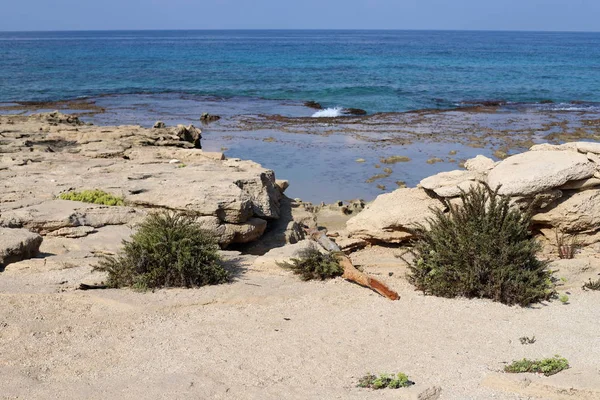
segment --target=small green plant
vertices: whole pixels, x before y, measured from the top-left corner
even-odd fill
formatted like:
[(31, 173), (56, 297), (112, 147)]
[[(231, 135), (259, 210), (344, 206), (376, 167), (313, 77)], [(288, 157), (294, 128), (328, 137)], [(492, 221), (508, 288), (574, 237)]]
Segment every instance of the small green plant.
[(558, 298), (561, 303), (565, 305), (568, 304), (569, 300), (569, 296), (565, 294), (560, 294)]
[(290, 263), (278, 263), (279, 266), (292, 270), (295, 274), (300, 275), (302, 280), (323, 280), (343, 275), (343, 269), (339, 262), (333, 253), (322, 253), (317, 249), (313, 247), (302, 250), (298, 255), (298, 258), (292, 258)]
[(557, 251), (560, 259), (573, 259), (577, 251), (581, 245), (576, 236), (568, 236), (562, 231), (557, 228), (555, 232)]
[(108, 273), (106, 286), (115, 288), (126, 287), (142, 290), (164, 287), (195, 287), (223, 283), (229, 280), (229, 273), (221, 266), (218, 244), (210, 233), (200, 228), (195, 218), (179, 213), (164, 212), (149, 215), (141, 224), (137, 232), (132, 236), (130, 241), (124, 241), (122, 251), (115, 257), (104, 257), (94, 269)]
[(70, 192), (61, 193), (59, 196), (60, 199), (65, 200), (78, 201), (102, 205), (115, 206), (120, 206), (124, 205), (124, 200), (122, 197), (118, 197), (98, 189), (94, 190), (86, 190), (79, 192), (74, 191)]
[(363, 388), (370, 388), (375, 390), (388, 388), (392, 389), (396, 389), (400, 388), (407, 387), (414, 385), (414, 382), (410, 381), (407, 375), (401, 372), (397, 374), (382, 374), (378, 376), (372, 374), (368, 374), (361, 378), (357, 386)]
[(541, 246), (531, 236), (529, 230), (531, 214), (512, 207), (509, 198), (498, 194), (499, 188), (492, 190), (486, 184), (482, 183), (461, 194), (461, 204), (453, 205), (447, 202), (448, 213), (440, 209), (433, 209), (433, 217), (427, 220), (429, 227), (420, 224), (413, 232), (416, 238), (412, 252), (415, 257), (409, 268), (409, 280), (417, 289), (429, 294), (445, 297), (489, 298), (509, 305), (518, 304), (523, 306), (549, 298), (555, 293), (551, 278), (551, 273), (547, 268), (548, 263), (537, 259), (536, 255)]
[(519, 338), (521, 344), (524, 345), (534, 344), (536, 341), (536, 340), (535, 336), (531, 337), (524, 336), (524, 337)]
[(594, 281), (590, 278), (588, 282), (583, 285), (582, 289), (587, 290), (589, 290), (600, 291), (600, 277), (598, 280)]
[(179, 164), (178, 164), (177, 168), (185, 168), (187, 165), (183, 163)]
[(504, 370), (509, 373), (542, 373), (547, 376), (550, 376), (569, 368), (569, 364), (566, 359), (557, 355), (552, 358), (547, 358), (540, 360), (535, 360), (523, 359), (519, 361), (515, 361), (509, 365), (506, 366)]

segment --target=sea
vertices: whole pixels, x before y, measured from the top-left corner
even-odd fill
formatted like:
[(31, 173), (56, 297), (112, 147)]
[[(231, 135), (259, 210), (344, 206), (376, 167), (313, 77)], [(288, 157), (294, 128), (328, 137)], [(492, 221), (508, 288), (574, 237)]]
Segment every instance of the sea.
[[(519, 112), (600, 112), (600, 33), (456, 31), (249, 30), (197, 31), (161, 31), (0, 32), (0, 107), (29, 102), (47, 102), (88, 99), (105, 108), (105, 113), (81, 117), (98, 124), (138, 124), (150, 127), (158, 118), (169, 123), (199, 123), (199, 115), (204, 112), (220, 115), (223, 120), (205, 128), (203, 143), (207, 149), (225, 151), (227, 156), (252, 159), (275, 171), (278, 176), (291, 179), (291, 192), (299, 197), (303, 194), (313, 201), (360, 197), (371, 199), (381, 192), (393, 190), (393, 182), (403, 181), (414, 185), (428, 173), (458, 168), (450, 162), (433, 165), (404, 165), (382, 179), (388, 183), (377, 186), (364, 181), (377, 170), (365, 171), (367, 165), (377, 167), (379, 156), (402, 153), (412, 158), (418, 153), (446, 152), (439, 144), (418, 150), (392, 143), (391, 147), (375, 149), (356, 135), (349, 137), (331, 121), (316, 136), (299, 135), (288, 127), (262, 129), (261, 125), (232, 129), (228, 119), (238, 121), (245, 116), (279, 116), (291, 118), (343, 117), (348, 108), (362, 109), (369, 115), (414, 112), (418, 110), (457, 110), (479, 104), (521, 108)], [(304, 106), (307, 101), (318, 102), (324, 109), (318, 110)], [(493, 148), (483, 148), (480, 153), (491, 155)], [(464, 158), (478, 151), (465, 150)], [(303, 154), (291, 163), (290, 155)], [(294, 177), (301, 183), (294, 189)], [(357, 184), (347, 184), (353, 176)], [(352, 148), (346, 158), (343, 151)]]

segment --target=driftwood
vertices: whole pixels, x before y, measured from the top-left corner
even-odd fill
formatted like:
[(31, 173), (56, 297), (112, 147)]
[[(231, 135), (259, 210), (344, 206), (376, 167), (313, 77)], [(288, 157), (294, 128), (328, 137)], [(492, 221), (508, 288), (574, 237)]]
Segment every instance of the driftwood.
[(316, 230), (310, 230), (309, 233), (310, 237), (326, 250), (334, 253), (344, 270), (343, 278), (349, 281), (354, 282), (360, 285), (371, 289), (385, 297), (392, 300), (398, 300), (400, 297), (398, 293), (389, 288), (386, 284), (358, 270), (352, 263), (349, 257), (346, 256), (341, 250), (338, 245), (326, 236), (324, 232)]

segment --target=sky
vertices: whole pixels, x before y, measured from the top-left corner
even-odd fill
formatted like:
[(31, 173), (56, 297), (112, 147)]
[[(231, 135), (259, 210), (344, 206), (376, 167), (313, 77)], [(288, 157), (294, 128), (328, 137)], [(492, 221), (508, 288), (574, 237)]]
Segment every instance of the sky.
[(600, 0), (0, 0), (2, 15), (0, 19), (0, 31), (60, 30), (169, 29), (418, 29), (461, 30), (532, 30), (555, 31), (600, 31)]

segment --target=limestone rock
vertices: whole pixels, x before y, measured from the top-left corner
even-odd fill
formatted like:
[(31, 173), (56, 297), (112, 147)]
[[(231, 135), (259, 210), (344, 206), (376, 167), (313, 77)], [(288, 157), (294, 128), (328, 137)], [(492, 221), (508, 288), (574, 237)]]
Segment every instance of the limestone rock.
[(464, 165), (468, 172), (469, 171), (483, 173), (487, 172), (495, 167), (496, 163), (491, 159), (482, 155), (477, 155), (477, 156), (466, 161)]
[(550, 226), (568, 232), (595, 231), (600, 230), (600, 189), (591, 189), (580, 192), (577, 192), (567, 197), (560, 199), (555, 206), (543, 212), (536, 213), (532, 218), (532, 223), (546, 226)]
[(417, 223), (425, 223), (427, 218), (432, 216), (431, 208), (440, 208), (444, 205), (439, 201), (428, 196), (422, 189), (402, 188), (391, 193), (383, 194), (379, 196), (360, 213), (346, 222), (349, 237), (363, 239), (367, 241), (398, 243), (414, 237), (410, 231)]
[(201, 149), (201, 130), (190, 124), (187, 128), (183, 125), (177, 125), (174, 131), (175, 135), (181, 140), (191, 143), (196, 148)]
[(600, 154), (600, 143), (594, 142), (577, 142), (573, 143), (569, 143), (569, 145), (575, 145), (578, 151), (582, 153), (587, 153)]
[(161, 129), (166, 128), (166, 124), (162, 121), (157, 121), (153, 126), (154, 129)]
[(466, 191), (477, 184), (476, 180), (481, 180), (485, 177), (479, 172), (459, 170), (447, 172), (442, 172), (424, 179), (418, 184), (425, 189), (434, 191), (438, 196), (445, 197), (455, 197), (461, 195), (461, 190)]
[(600, 186), (600, 178), (595, 177), (591, 177), (591, 178), (574, 181), (570, 181), (563, 185), (557, 189), (564, 190), (584, 190), (595, 187)]
[(145, 212), (128, 207), (112, 206), (105, 206), (65, 200), (51, 200), (32, 206), (24, 207), (16, 210), (5, 212), (0, 216), (0, 226), (20, 228), (25, 228), (43, 235), (64, 228), (86, 226), (96, 228), (108, 225), (121, 225), (136, 221), (145, 216)]
[(303, 240), (297, 243), (275, 248), (271, 250), (262, 256), (258, 257), (254, 262), (253, 267), (260, 270), (266, 270), (270, 269), (275, 270), (281, 270), (281, 268), (278, 264), (289, 262), (293, 258), (298, 257), (302, 251), (309, 249), (321, 249), (314, 241), (307, 240)]
[(489, 172), (488, 183), (492, 189), (501, 184), (500, 194), (515, 196), (525, 196), (562, 186), (569, 181), (586, 179), (594, 176), (595, 168), (593, 163), (589, 162), (585, 155), (568, 151), (532, 151), (512, 156), (506, 159)]
[(533, 145), (528, 151), (567, 151), (578, 152), (577, 143), (567, 143), (556, 145), (548, 143), (543, 143), (541, 144)]
[(39, 253), (39, 248), (43, 240), (41, 236), (24, 229), (20, 229), (0, 228), (0, 267), (6, 266), (7, 264), (23, 260), (34, 257)]

